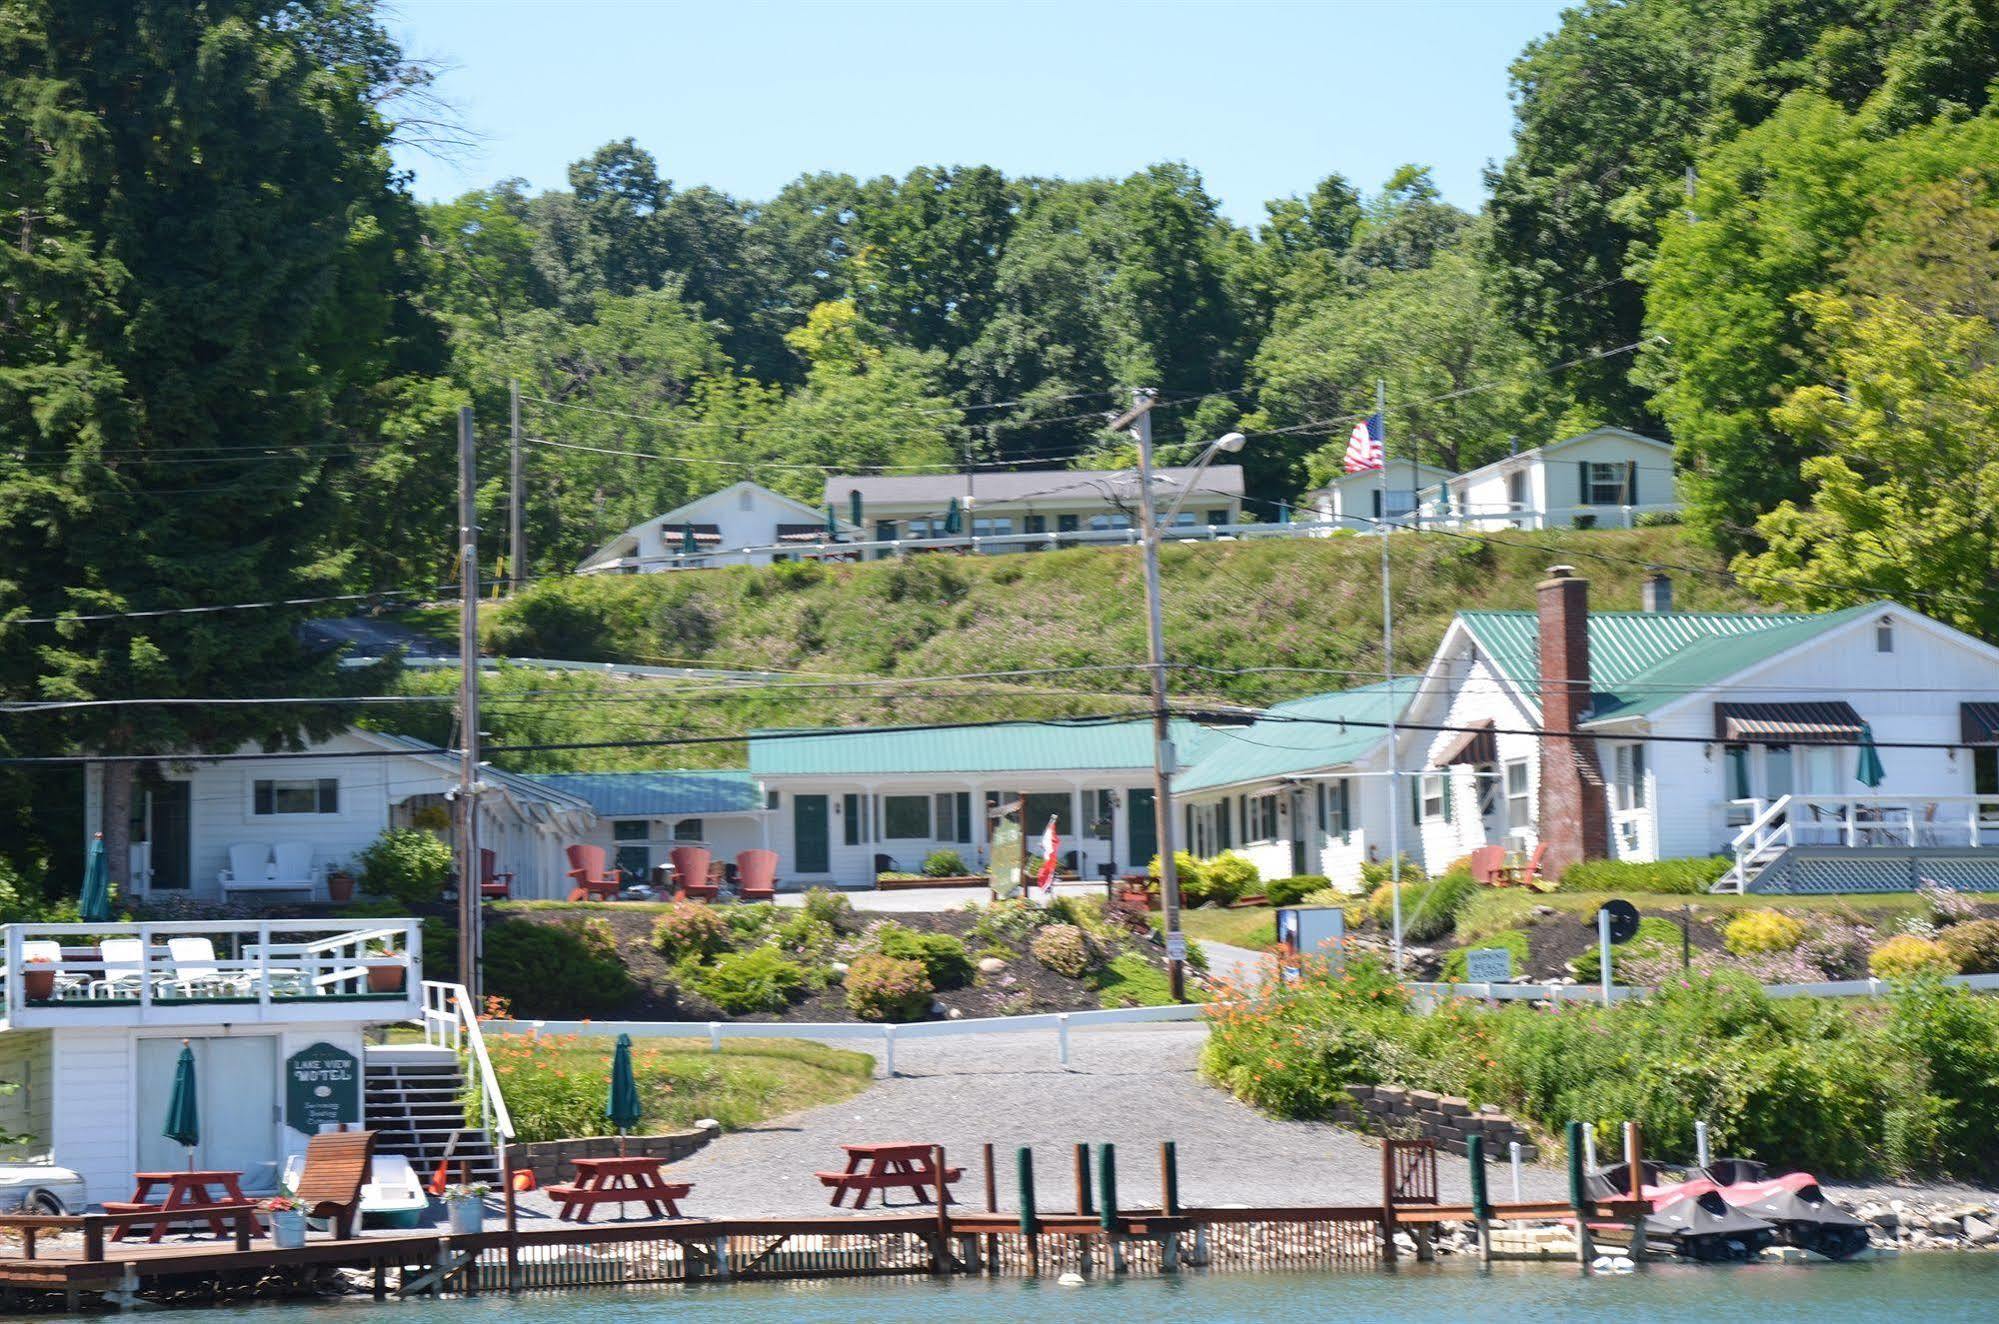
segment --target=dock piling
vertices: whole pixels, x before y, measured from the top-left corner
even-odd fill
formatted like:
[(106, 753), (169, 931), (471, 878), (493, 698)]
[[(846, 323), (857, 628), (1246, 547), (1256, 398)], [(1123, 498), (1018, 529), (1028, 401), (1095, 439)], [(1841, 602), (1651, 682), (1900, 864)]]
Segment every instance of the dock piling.
[[(1640, 1123), (1634, 1120), (1624, 1123), (1624, 1135), (1630, 1199), (1639, 1203), (1642, 1211), (1646, 1204), (1644, 1191), (1642, 1127)], [(1632, 1219), (1629, 1254), (1634, 1264), (1643, 1264), (1646, 1248), (1646, 1220), (1643, 1212), (1638, 1212)]]
[(951, 1222), (948, 1208), (949, 1194), (944, 1178), (946, 1173), (944, 1149), (941, 1145), (932, 1145), (930, 1155), (931, 1175), (935, 1180), (935, 1204), (937, 1221), (935, 1248), (932, 1258), (931, 1272), (933, 1277), (949, 1277), (953, 1267), (951, 1247)]
[(1085, 1143), (1076, 1143), (1074, 1147), (1074, 1173), (1076, 1197), (1076, 1211), (1079, 1217), (1087, 1217), (1096, 1212), (1091, 1192), (1091, 1179), (1089, 1169), (1089, 1146)]
[(1019, 1229), (1026, 1243), (1030, 1274), (1038, 1275), (1040, 1262), (1039, 1237), (1032, 1150), (1026, 1145), (1017, 1149), (1017, 1177), (1019, 1200)]
[(1492, 1258), (1491, 1216), (1492, 1211), (1488, 1193), (1484, 1141), (1481, 1135), (1474, 1134), (1465, 1138), (1470, 1175), (1471, 1201), (1481, 1262), (1490, 1265)]
[(1585, 1146), (1587, 1139), (1587, 1124), (1572, 1120), (1567, 1126), (1567, 1154), (1570, 1204), (1575, 1218), (1578, 1262), (1587, 1269), (1594, 1258), (1593, 1243), (1588, 1221), (1591, 1205), (1585, 1183)]
[(1124, 1264), (1119, 1239), (1118, 1199), (1116, 1190), (1115, 1145), (1108, 1142), (1099, 1145), (1099, 1174), (1100, 1222), (1106, 1245), (1106, 1269), (1114, 1274), (1124, 1271)]
[(1177, 1169), (1177, 1144), (1174, 1140), (1161, 1141), (1160, 1155), (1161, 1171), (1161, 1201), (1162, 1213), (1168, 1217), (1176, 1217), (1180, 1209)]

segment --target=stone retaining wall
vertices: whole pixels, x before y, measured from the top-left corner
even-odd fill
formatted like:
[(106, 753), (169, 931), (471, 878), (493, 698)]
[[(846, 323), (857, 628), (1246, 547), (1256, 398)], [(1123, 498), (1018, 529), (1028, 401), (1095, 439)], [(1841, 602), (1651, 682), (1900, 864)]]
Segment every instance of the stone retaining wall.
[(1483, 1135), (1488, 1161), (1504, 1161), (1509, 1157), (1509, 1143), (1520, 1142), (1523, 1161), (1534, 1162), (1539, 1152), (1526, 1128), (1493, 1106), (1478, 1107), (1461, 1098), (1389, 1085), (1354, 1084), (1346, 1087), (1352, 1100), (1335, 1104), (1334, 1119), (1348, 1125), (1434, 1139), (1447, 1152), (1464, 1155), (1468, 1136)]
[[(509, 1146), (509, 1157), (515, 1169), (531, 1168), (538, 1186), (575, 1179), (574, 1158), (614, 1156), (619, 1153), (621, 1137), (613, 1136), (520, 1143)], [(655, 1158), (663, 1162), (675, 1162), (694, 1154), (719, 1132), (719, 1127), (709, 1126), (656, 1135), (623, 1137), (624, 1154)]]

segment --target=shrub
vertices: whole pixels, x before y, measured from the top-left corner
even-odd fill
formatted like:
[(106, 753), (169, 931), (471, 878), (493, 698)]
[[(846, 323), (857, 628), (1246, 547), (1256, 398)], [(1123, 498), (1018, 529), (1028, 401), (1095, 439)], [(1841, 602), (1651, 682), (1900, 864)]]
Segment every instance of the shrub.
[[(1396, 874), (1387, 861), (1370, 861), (1362, 862), (1359, 871), (1364, 890), (1373, 890), (1389, 882)], [(1427, 877), (1422, 867), (1407, 856), (1402, 855), (1399, 873), (1400, 880), (1406, 885), (1424, 881)]]
[(1938, 941), (1956, 964), (1960, 972), (1967, 974), (1984, 974), (1999, 973), (1999, 919), (1975, 919), (1951, 925), (1940, 933)]
[(1585, 860), (1570, 866), (1560, 877), (1558, 890), (1566, 892), (1600, 892), (1613, 891), (1689, 895), (1704, 893), (1733, 863), (1727, 856), (1702, 857), (1648, 862), (1631, 862), (1610, 860)]
[(966, 876), (970, 872), (961, 854), (954, 849), (943, 849), (930, 853), (922, 862), (922, 873), (928, 877), (937, 878)]
[(565, 1017), (594, 1014), (619, 1008), (638, 991), (619, 955), (609, 925), (600, 918), (563, 918), (549, 923), (515, 918), (492, 925), (486, 932), (484, 968), (486, 991), (510, 1001), (516, 1015), (531, 1017)]
[(716, 908), (697, 902), (675, 902), (662, 912), (654, 924), (651, 936), (652, 945), (670, 964), (690, 957), (702, 959), (720, 954), (730, 947), (733, 935), (730, 923)]
[(1924, 878), (1919, 881), (1917, 892), (1926, 909), (1927, 918), (1932, 925), (1941, 928), (1977, 918), (1978, 914), (1977, 904), (1973, 899), (1947, 884)]
[(978, 912), (971, 929), (972, 938), (985, 945), (1021, 945), (1026, 943), (1038, 929), (1051, 921), (1050, 912), (1033, 903), (1017, 897), (996, 900), (981, 908), (974, 904), (971, 908)]
[(739, 947), (753, 946), (764, 940), (780, 923), (783, 912), (771, 902), (731, 904), (715, 908), (728, 925), (732, 945)]
[(1807, 933), (1804, 924), (1796, 919), (1772, 909), (1759, 909), (1741, 914), (1729, 921), (1724, 932), (1724, 942), (1728, 951), (1738, 957), (1791, 951), (1798, 946)]
[(406, 908), (436, 902), (452, 870), (453, 858), (450, 846), (429, 833), (415, 828), (388, 828), (358, 854), (362, 889), (393, 900)]
[[(1680, 958), (1683, 935), (1679, 925), (1655, 915), (1640, 918), (1638, 931), (1630, 941), (1612, 947), (1613, 981), (1619, 983), (1638, 982), (1630, 966), (1643, 960), (1651, 970), (1675, 968)], [(1569, 962), (1570, 969), (1579, 982), (1594, 984), (1601, 981), (1600, 949), (1593, 941), (1591, 947)]]
[(1260, 881), (1260, 872), (1251, 860), (1233, 851), (1226, 851), (1201, 863), (1198, 872), (1198, 883), (1191, 888), (1184, 884), (1182, 888), (1183, 900), (1190, 906), (1212, 902), (1225, 905), (1243, 896), (1253, 893)]
[(1467, 953), (1474, 948), (1503, 948), (1511, 953), (1515, 975), (1523, 974), (1528, 968), (1530, 957), (1530, 935), (1522, 930), (1508, 930), (1486, 936), (1468, 947), (1456, 948), (1445, 954), (1440, 976), (1443, 982), (1460, 983), (1466, 980)]
[(854, 910), (850, 899), (845, 895), (828, 889), (815, 887), (807, 890), (803, 899), (803, 910), (806, 915), (823, 922), (838, 930), (844, 928), (852, 921)]
[[(1174, 854), (1177, 878), (1184, 900), (1189, 894), (1189, 889), (1201, 889), (1204, 885), (1202, 878), (1203, 865), (1185, 850), (1176, 850)], [(1155, 881), (1162, 877), (1161, 858), (1155, 854), (1148, 866), (1148, 876)]]
[(1901, 934), (1890, 938), (1875, 949), (1868, 961), (1869, 970), (1875, 977), (1885, 979), (1908, 979), (1930, 974), (1947, 975), (1957, 973), (1957, 965), (1949, 951), (1939, 942), (1912, 934)]
[(1036, 960), (1049, 969), (1072, 978), (1081, 978), (1099, 958), (1084, 930), (1074, 925), (1057, 923), (1046, 926), (1034, 936), (1030, 952)]
[(779, 926), (774, 936), (775, 944), (788, 955), (809, 967), (820, 968), (828, 966), (833, 959), (838, 945), (838, 934), (830, 924), (807, 913), (800, 912), (793, 915)]
[(941, 933), (920, 933), (892, 923), (882, 927), (876, 935), (877, 948), (882, 955), (921, 962), (931, 989), (956, 988), (969, 982), (973, 967), (969, 953), (964, 943), (952, 935)]
[(731, 1015), (783, 1011), (808, 985), (807, 971), (768, 944), (747, 951), (722, 955), (710, 966), (693, 968), (691, 982), (696, 993)]
[(878, 1021), (906, 1021), (922, 1018), (930, 1009), (932, 990), (921, 962), (878, 954), (862, 955), (852, 963), (845, 977), (846, 1000), (849, 1010), (862, 1019)]
[[(1402, 915), (1404, 938), (1418, 942), (1432, 941), (1451, 932), (1459, 914), (1477, 892), (1477, 885), (1467, 872), (1450, 872), (1431, 880), (1409, 882), (1402, 884)], [(1394, 913), (1394, 884), (1384, 884), (1371, 894), (1368, 901), (1368, 914), (1382, 927), (1392, 927)]]
[(1330, 887), (1330, 880), (1324, 876), (1312, 875), (1300, 875), (1265, 882), (1264, 895), (1272, 907), (1299, 905), (1307, 896)]

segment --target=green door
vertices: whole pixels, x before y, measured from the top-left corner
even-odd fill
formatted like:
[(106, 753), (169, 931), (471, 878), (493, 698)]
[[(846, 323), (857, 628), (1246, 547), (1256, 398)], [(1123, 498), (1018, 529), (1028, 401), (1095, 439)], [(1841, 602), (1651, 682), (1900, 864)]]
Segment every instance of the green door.
[(794, 868), (797, 873), (806, 875), (830, 873), (828, 796), (823, 795), (794, 795), (792, 799), (794, 810)]
[(1133, 789), (1127, 795), (1128, 873), (1144, 871), (1157, 851), (1157, 840), (1154, 790), (1148, 789)]

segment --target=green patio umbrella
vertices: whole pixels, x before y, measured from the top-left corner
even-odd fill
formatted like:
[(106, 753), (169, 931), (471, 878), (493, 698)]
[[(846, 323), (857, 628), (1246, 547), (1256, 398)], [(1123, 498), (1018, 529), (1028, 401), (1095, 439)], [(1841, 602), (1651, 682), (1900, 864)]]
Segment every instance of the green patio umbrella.
[(1280, 502), (1278, 508), (1278, 524), (1287, 525), (1292, 522), (1292, 510), (1288, 502)]
[(698, 548), (692, 523), (684, 525), (680, 551), (682, 555), (694, 555), (698, 553)]
[(200, 1139), (194, 1058), (188, 1042), (185, 1038), (177, 1063), (162, 1135), (186, 1147), (188, 1170), (193, 1171), (193, 1149)]
[(101, 833), (95, 836), (88, 854), (78, 913), (82, 921), (88, 923), (107, 923), (113, 918), (111, 906), (107, 857), (105, 851), (103, 837)]
[(946, 536), (958, 536), (962, 530), (962, 517), (958, 502), (953, 498), (949, 503), (944, 522), (944, 531)]
[(857, 529), (864, 527), (863, 518), (863, 507), (862, 496), (858, 489), (852, 489), (849, 494), (849, 507), (850, 523)]
[(1878, 788), (1885, 778), (1885, 769), (1879, 756), (1869, 724), (1862, 723), (1859, 749), (1856, 765), (1856, 779), (1869, 788)]
[(605, 1115), (619, 1133), (621, 1155), (624, 1149), (624, 1136), (641, 1121), (642, 1107), (631, 1059), (631, 1040), (629, 1034), (620, 1034), (616, 1040)]
[(833, 504), (828, 502), (825, 507), (825, 528), (828, 540), (837, 543), (840, 539), (840, 534)]

